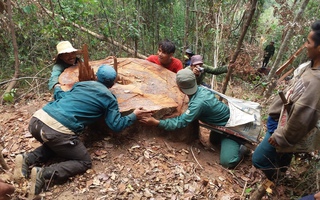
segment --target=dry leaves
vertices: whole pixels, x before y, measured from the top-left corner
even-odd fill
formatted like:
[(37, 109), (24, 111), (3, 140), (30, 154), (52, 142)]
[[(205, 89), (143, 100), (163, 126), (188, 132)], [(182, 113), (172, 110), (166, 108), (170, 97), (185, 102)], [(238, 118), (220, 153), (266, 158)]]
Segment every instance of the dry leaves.
[[(122, 142), (108, 136), (98, 141), (93, 142), (91, 147), (87, 147), (90, 153), (93, 161), (93, 167), (84, 174), (73, 177), (66, 183), (62, 185), (50, 185), (49, 190), (40, 196), (50, 199), (80, 199), (86, 197), (85, 199), (209, 199), (216, 198), (223, 195), (231, 188), (230, 183), (225, 180), (230, 179), (232, 183), (232, 178), (225, 178), (224, 175), (230, 176), (226, 171), (218, 176), (206, 173), (206, 168), (222, 168), (217, 164), (218, 160), (216, 153), (209, 150), (205, 150), (200, 143), (193, 147), (183, 143), (174, 143), (158, 138), (149, 138), (149, 140), (134, 134), (137, 139), (133, 142), (128, 142), (121, 146)], [(35, 149), (41, 144), (35, 140), (27, 130), (28, 124), (32, 114), (29, 107), (34, 107), (31, 102), (29, 105), (17, 105), (8, 109), (1, 110), (1, 113), (4, 117), (0, 120), (3, 146), (4, 146), (3, 153), (12, 173), (14, 166), (14, 159), (17, 154)], [(27, 196), (29, 184), (29, 180), (24, 180), (21, 184), (14, 183), (8, 179), (16, 188), (20, 188), (13, 194), (22, 199)], [(211, 158), (212, 155), (212, 160), (202, 159), (204, 153)], [(195, 157), (200, 162), (204, 169), (201, 169), (195, 161)], [(43, 106), (49, 99), (43, 102)], [(42, 106), (37, 102), (38, 107)]]
[[(219, 165), (219, 146), (213, 146), (216, 151), (204, 147), (199, 141), (189, 144), (164, 140), (161, 136), (148, 136), (137, 133), (132, 133), (132, 139), (124, 138), (115, 138), (108, 136), (104, 136), (99, 140), (89, 143), (85, 143), (93, 161), (93, 167), (83, 174), (73, 177), (63, 185), (50, 185), (47, 192), (40, 195), (47, 199), (131, 199), (136, 200), (147, 199), (243, 199), (248, 196), (247, 189), (254, 190), (261, 181), (263, 176), (251, 164), (250, 158), (246, 158), (236, 169), (230, 170), (223, 168)], [(0, 114), (5, 117), (0, 119), (1, 142), (4, 148), (2, 152), (10, 168), (9, 172), (1, 172), (7, 182), (12, 184), (17, 188), (13, 196), (17, 199), (26, 199), (29, 185), (29, 179), (19, 184), (13, 182), (10, 177), (14, 167), (14, 159), (17, 154), (35, 149), (40, 143), (33, 138), (27, 130), (28, 124), (31, 116), (30, 107), (37, 107), (41, 106), (39, 102), (35, 101), (25, 105), (17, 105), (0, 110)], [(85, 133), (92, 137), (96, 133)], [(42, 105), (48, 101), (44, 100)]]

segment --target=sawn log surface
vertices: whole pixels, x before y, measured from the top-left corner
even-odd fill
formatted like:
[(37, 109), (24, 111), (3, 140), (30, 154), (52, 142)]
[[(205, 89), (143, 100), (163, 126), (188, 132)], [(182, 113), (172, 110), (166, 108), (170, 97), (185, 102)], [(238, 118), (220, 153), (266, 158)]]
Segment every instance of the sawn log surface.
[[(177, 116), (183, 113), (187, 107), (188, 97), (179, 90), (176, 84), (176, 74), (158, 65), (143, 59), (133, 58), (117, 58), (117, 67), (118, 79), (116, 84), (110, 89), (117, 98), (119, 105), (120, 113), (127, 114), (131, 112), (136, 108), (141, 107), (145, 109), (154, 111), (153, 116), (158, 119), (163, 119)], [(78, 77), (79, 73), (78, 66), (74, 66), (66, 69), (59, 77), (59, 81), (65, 91), (66, 90), (70, 89), (75, 82), (78, 82)], [(197, 136), (198, 130), (196, 123), (193, 123), (186, 128), (174, 131), (174, 134), (167, 133), (169, 137), (175, 140), (189, 140)], [(134, 131), (150, 132), (157, 134), (167, 132), (156, 127), (146, 127), (140, 123), (138, 123), (129, 129), (129, 130), (136, 129)], [(106, 59), (91, 61), (89, 63), (96, 73), (100, 65), (105, 64), (114, 65), (114, 59)], [(136, 130), (137, 127), (140, 130)], [(128, 132), (128, 130), (123, 132)]]

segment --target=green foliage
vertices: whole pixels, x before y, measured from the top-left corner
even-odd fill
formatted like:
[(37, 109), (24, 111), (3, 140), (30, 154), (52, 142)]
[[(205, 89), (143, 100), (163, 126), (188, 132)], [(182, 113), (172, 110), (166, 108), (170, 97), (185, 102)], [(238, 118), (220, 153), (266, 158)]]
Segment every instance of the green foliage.
[[(19, 54), (20, 76), (33, 76), (49, 78), (53, 59), (56, 55), (56, 44), (61, 40), (69, 40), (77, 48), (81, 48), (84, 43), (88, 44), (91, 60), (102, 59), (109, 55), (115, 55), (119, 57), (132, 56), (109, 42), (101, 40), (74, 26), (73, 22), (88, 30), (104, 36), (132, 49), (137, 42), (138, 52), (147, 55), (156, 53), (158, 41), (168, 38), (178, 47), (174, 57), (181, 58), (183, 54), (182, 50), (186, 45), (199, 54), (203, 55), (205, 62), (211, 64), (216, 61), (221, 64), (233, 54), (243, 25), (242, 17), (247, 11), (249, 1), (226, 0), (222, 1), (202, 0), (185, 1), (173, 0), (81, 0), (38, 1), (50, 12), (45, 11), (33, 1), (17, 0), (13, 12), (13, 19)], [(260, 13), (250, 26), (251, 30), (250, 35), (246, 37), (241, 51), (245, 53), (249, 50), (248, 43), (260, 50), (271, 40), (275, 41), (276, 53), (280, 46), (288, 27), (298, 10), (300, 1), (289, 0), (285, 1), (285, 5), (280, 4), (278, 0), (259, 0), (258, 9)], [(0, 31), (0, 80), (9, 79), (14, 73), (15, 60), (11, 35), (5, 15)], [(310, 22), (315, 20), (320, 7), (319, 0), (310, 0), (302, 20), (295, 29), (295, 33), (283, 56), (283, 62), (304, 42), (309, 29)], [(264, 88), (267, 83), (257, 76), (250, 75), (245, 86), (259, 84)], [(8, 103), (14, 102), (17, 97), (17, 88), (3, 95), (3, 100)], [(260, 54), (257, 49), (250, 65), (258, 62)], [(294, 61), (293, 67), (304, 61), (306, 56), (301, 56)], [(31, 87), (28, 82), (19, 82), (19, 87)], [(216, 80), (221, 83), (224, 79), (225, 75), (219, 75)], [(186, 6), (189, 1), (189, 17), (186, 19)], [(261, 115), (263, 122), (267, 120), (268, 115), (266, 113)], [(252, 188), (246, 188), (246, 194), (252, 192)], [(250, 44), (250, 36), (256, 42)], [(217, 57), (212, 52), (219, 50)], [(244, 77), (237, 77), (243, 82)], [(189, 28), (185, 31), (185, 23)], [(278, 90), (274, 90), (272, 94), (276, 94)], [(254, 98), (262, 98), (257, 94)], [(222, 37), (217, 40), (216, 35)]]
[(266, 114), (261, 116), (261, 120), (266, 122), (269, 116), (270, 115)]
[(250, 194), (253, 189), (254, 188), (246, 188), (245, 191), (246, 194)]
[(11, 89), (11, 91), (4, 94), (3, 96), (3, 100), (8, 103), (13, 103), (15, 94), (16, 94), (17, 89), (15, 88), (13, 89)]
[(31, 5), (28, 5), (22, 8), (23, 11), (27, 14), (32, 14), (36, 13), (36, 9), (37, 10), (35, 5), (33, 4), (29, 4)]
[[(72, 23), (76, 23), (89, 30), (115, 40), (123, 45), (133, 49), (136, 43), (139, 52), (145, 55), (154, 54), (157, 50), (158, 41), (168, 38), (175, 43), (177, 50), (174, 57), (182, 58), (185, 38), (188, 46), (204, 57), (206, 63), (212, 64), (216, 59), (219, 65), (225, 62), (226, 58), (231, 56), (235, 47), (237, 40), (241, 33), (242, 17), (249, 5), (237, 1), (238, 5), (234, 8), (236, 1), (232, 0), (220, 1), (197, 0), (189, 2), (189, 18), (185, 18), (187, 1), (174, 0), (154, 0), (150, 1), (142, 0), (131, 1), (127, 0), (80, 0), (70, 1), (66, 0), (54, 1), (42, 1), (41, 5), (50, 11), (46, 11), (31, 1), (17, 0), (18, 9), (13, 9), (13, 19), (16, 26), (16, 33), (19, 52), (20, 67), (21, 75), (32, 75), (46, 68), (42, 76), (49, 73), (56, 53), (55, 46), (59, 40), (69, 40), (77, 48), (81, 48), (84, 43), (89, 45), (90, 59), (99, 59), (104, 58), (108, 55), (116, 55), (117, 57), (130, 56), (120, 48), (99, 39), (73, 26)], [(274, 0), (259, 0), (258, 8), (261, 13), (257, 19), (252, 24), (257, 30), (256, 36), (252, 35), (258, 41), (257, 45), (263, 45), (270, 40), (276, 40), (276, 49), (278, 49), (283, 36), (284, 27), (279, 12), (274, 14), (275, 8), (282, 10), (286, 8)], [(0, 39), (2, 48), (0, 48), (0, 68), (3, 72), (0, 76), (0, 80), (11, 77), (14, 72), (14, 56), (10, 32), (3, 28), (0, 32)], [(309, 29), (301, 28), (290, 42), (289, 49), (284, 56), (286, 60), (305, 38)], [(313, 18), (316, 11), (320, 7), (316, 0), (311, 0), (306, 13), (306, 18)], [(253, 58), (252, 65), (260, 60), (259, 54)], [(218, 56), (214, 58), (213, 53), (216, 48), (220, 50)], [(221, 39), (217, 44), (215, 35), (222, 35)], [(186, 36), (185, 23), (189, 24), (188, 34)], [(292, 5), (294, 1), (290, 0), (288, 6)], [(220, 20), (217, 28), (216, 24), (218, 19)], [(56, 13), (54, 17), (51, 12)], [(196, 46), (196, 36), (198, 40)], [(297, 59), (297, 63), (302, 61)], [(196, 30), (196, 21), (198, 25)]]

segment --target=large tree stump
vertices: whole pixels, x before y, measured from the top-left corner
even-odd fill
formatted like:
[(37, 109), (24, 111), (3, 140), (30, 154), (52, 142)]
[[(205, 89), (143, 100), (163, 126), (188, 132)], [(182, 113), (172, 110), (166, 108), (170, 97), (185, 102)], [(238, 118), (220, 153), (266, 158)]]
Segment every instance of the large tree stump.
[[(176, 74), (160, 66), (143, 59), (131, 58), (118, 58), (117, 62), (118, 82), (110, 89), (117, 98), (119, 104), (120, 112), (125, 115), (131, 112), (138, 107), (143, 107), (144, 109), (154, 111), (154, 117), (158, 119), (163, 119), (180, 115), (185, 111), (188, 101), (188, 97), (181, 92), (176, 84)], [(151, 137), (155, 134), (161, 134), (173, 140), (186, 141), (191, 141), (198, 136), (198, 124), (194, 123), (183, 129), (177, 130), (172, 133), (163, 130), (156, 127), (149, 127), (137, 122), (135, 125), (128, 128), (122, 132), (122, 134), (139, 132), (150, 136)], [(65, 91), (66, 90), (70, 89), (74, 83), (78, 81), (78, 75), (79, 73), (78, 66), (74, 66), (66, 69), (60, 76), (59, 81)], [(96, 72), (100, 65), (105, 64), (114, 65), (114, 59), (105, 59), (89, 62), (89, 64), (94, 70)], [(105, 123), (101, 120), (99, 123), (99, 128), (104, 129), (100, 126)]]

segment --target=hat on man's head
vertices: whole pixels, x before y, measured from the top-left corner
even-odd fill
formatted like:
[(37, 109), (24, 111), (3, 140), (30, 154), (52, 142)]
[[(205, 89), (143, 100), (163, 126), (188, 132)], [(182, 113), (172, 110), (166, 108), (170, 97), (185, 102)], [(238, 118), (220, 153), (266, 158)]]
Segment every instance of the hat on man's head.
[(201, 55), (195, 55), (191, 57), (190, 65), (192, 65), (203, 64), (203, 60)]
[(191, 49), (187, 48), (189, 49), (186, 49), (185, 53), (189, 54), (194, 55), (194, 54)]
[(98, 81), (99, 82), (103, 83), (106, 87), (111, 88), (114, 84), (114, 82), (117, 76), (117, 74), (115, 70), (112, 66), (106, 64), (102, 64), (104, 65), (99, 66), (98, 70), (96, 74)]
[(75, 49), (71, 44), (69, 41), (62, 41), (58, 43), (56, 47), (58, 54), (69, 53), (78, 51), (78, 49)]
[(196, 80), (196, 78), (192, 70), (188, 69), (182, 69), (177, 72), (176, 78), (176, 82), (178, 86), (182, 92), (188, 95), (192, 95), (192, 94), (196, 93), (198, 86)]

